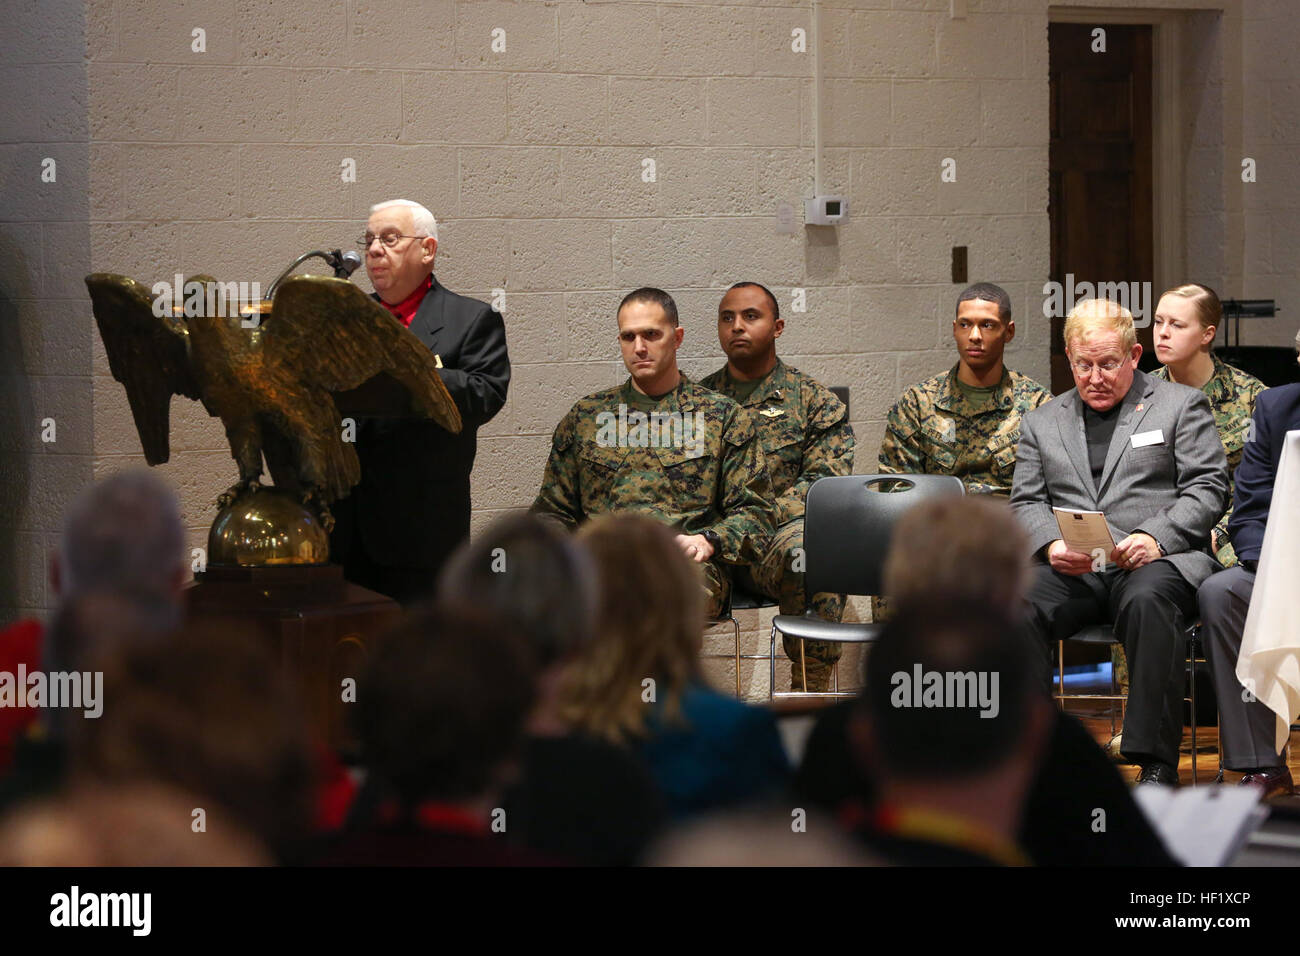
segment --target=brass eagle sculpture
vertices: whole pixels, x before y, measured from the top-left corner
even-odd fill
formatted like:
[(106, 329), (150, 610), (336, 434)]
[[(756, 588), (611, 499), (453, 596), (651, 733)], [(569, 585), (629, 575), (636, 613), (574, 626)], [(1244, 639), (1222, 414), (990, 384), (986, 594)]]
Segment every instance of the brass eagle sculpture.
[[(461, 415), (438, 374), (436, 357), (389, 313), (347, 280), (312, 275), (290, 278), (279, 287), (269, 311), (250, 328), (240, 316), (184, 316), (169, 308), (157, 316), (149, 288), (127, 277), (96, 272), (85, 279), (113, 377), (124, 385), (146, 459), (153, 466), (169, 461), (169, 408), (173, 394), (200, 401), (209, 414), (222, 420), (240, 479), (217, 500), (223, 508), (246, 490), (257, 491), (265, 460), (276, 487), (291, 491), (318, 514), (327, 532), (334, 524), (329, 505), (348, 494), (361, 478), (359, 458), (346, 435), (339, 397), (380, 377), (392, 390), (407, 393), (410, 413), (431, 419), (453, 433), (461, 431)], [(189, 282), (214, 283), (210, 277), (195, 276)]]

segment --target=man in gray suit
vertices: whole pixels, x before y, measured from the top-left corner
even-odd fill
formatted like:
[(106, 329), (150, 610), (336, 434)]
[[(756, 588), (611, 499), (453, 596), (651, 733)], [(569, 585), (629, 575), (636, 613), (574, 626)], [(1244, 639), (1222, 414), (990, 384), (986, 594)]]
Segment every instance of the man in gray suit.
[[(1111, 622), (1130, 662), (1130, 690), (1122, 737), (1124, 757), (1142, 766), (1139, 782), (1175, 785), (1181, 736), (1186, 622), (1196, 617), (1196, 587), (1219, 567), (1208, 551), (1210, 531), (1228, 504), (1228, 467), (1208, 401), (1200, 391), (1156, 379), (1136, 370), (1142, 349), (1136, 341), (1131, 312), (1105, 299), (1079, 302), (1066, 320), (1065, 340), (1077, 387), (1023, 417), (1010, 505), (1029, 535), (1032, 553), (1039, 559), (1028, 595), (1028, 628), (1049, 660), (1051, 643), (1093, 623)], [(1053, 507), (1103, 512), (1116, 545), (1108, 554), (1072, 552), (1061, 538)]]

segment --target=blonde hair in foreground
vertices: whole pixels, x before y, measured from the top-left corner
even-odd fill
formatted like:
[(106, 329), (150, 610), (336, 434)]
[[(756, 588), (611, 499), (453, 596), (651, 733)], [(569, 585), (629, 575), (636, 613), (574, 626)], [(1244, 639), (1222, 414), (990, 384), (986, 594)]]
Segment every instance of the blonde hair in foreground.
[(703, 579), (699, 568), (682, 553), (673, 531), (653, 519), (635, 515), (608, 515), (594, 518), (580, 529), (577, 535), (592, 556), (599, 573), (595, 639), (575, 660), (567, 678), (562, 703), (562, 714), (575, 728), (615, 742), (646, 734), (646, 721), (651, 709), (643, 698), (643, 680), (655, 680), (655, 697), (666, 719), (679, 718), (681, 693), (696, 674), (705, 611)]
[(1017, 614), (1027, 586), (1028, 570), (1028, 541), (1006, 502), (998, 498), (957, 496), (923, 502), (908, 510), (895, 526), (884, 568), (884, 591), (895, 606), (940, 600), (995, 606), (1007, 614)]
[(1081, 300), (1069, 311), (1064, 328), (1064, 341), (1068, 354), (1076, 343), (1083, 343), (1097, 331), (1113, 331), (1119, 333), (1123, 350), (1128, 354), (1136, 342), (1132, 313), (1125, 307), (1106, 299), (1093, 298)]

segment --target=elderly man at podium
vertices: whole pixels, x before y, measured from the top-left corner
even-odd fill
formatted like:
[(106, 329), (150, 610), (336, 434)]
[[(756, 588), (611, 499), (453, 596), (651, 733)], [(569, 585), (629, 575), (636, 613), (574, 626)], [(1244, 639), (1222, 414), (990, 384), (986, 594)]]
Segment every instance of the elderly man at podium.
[(436, 221), (428, 209), (410, 200), (389, 200), (373, 206), (360, 244), (364, 247), (366, 269), (378, 301), (437, 356), (442, 380), (459, 410), (464, 426), (460, 434), (451, 434), (429, 419), (367, 419), (357, 422), (356, 447), (362, 470), (361, 482), (333, 508), (337, 523), (331, 538), (331, 551), (348, 580), (408, 604), (432, 592), (439, 567), (469, 533), (470, 477), (476, 453), (476, 431), (504, 406), (511, 371), (502, 316), (487, 304), (449, 291), (432, 275), (438, 243)]

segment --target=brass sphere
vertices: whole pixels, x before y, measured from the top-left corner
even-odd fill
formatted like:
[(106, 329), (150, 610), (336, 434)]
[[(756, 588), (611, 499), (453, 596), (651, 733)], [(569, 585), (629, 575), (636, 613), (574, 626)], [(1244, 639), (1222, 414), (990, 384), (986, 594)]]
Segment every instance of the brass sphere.
[(241, 494), (234, 502), (219, 511), (209, 533), (208, 560), (209, 565), (234, 566), (320, 565), (329, 562), (329, 535), (321, 525), (317, 516), (292, 493), (271, 487)]

